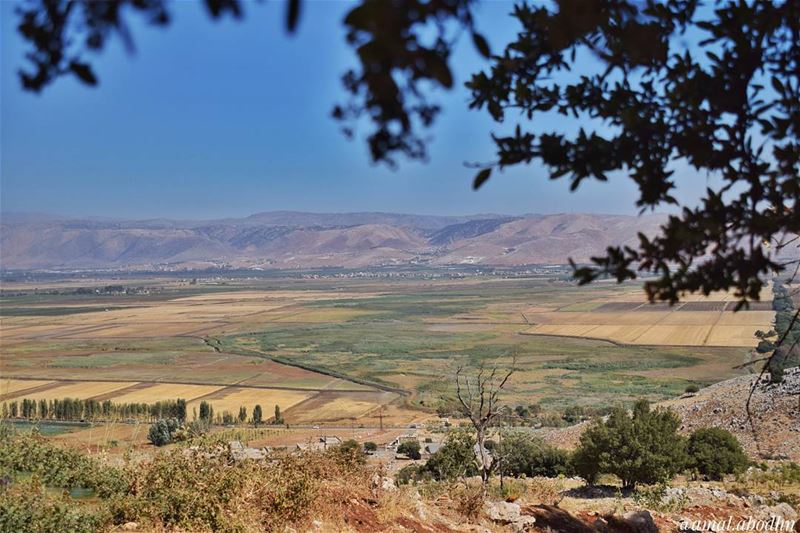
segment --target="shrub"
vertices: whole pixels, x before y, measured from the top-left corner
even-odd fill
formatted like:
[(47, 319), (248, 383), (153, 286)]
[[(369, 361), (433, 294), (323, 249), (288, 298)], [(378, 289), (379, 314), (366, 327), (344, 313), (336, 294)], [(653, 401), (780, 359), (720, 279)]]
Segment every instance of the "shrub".
[(399, 470), (395, 476), (395, 482), (399, 485), (403, 485), (411, 483), (416, 483), (431, 480), (433, 477), (431, 473), (427, 468), (426, 465), (414, 464), (408, 464)]
[(756, 348), (756, 352), (762, 354), (771, 352), (775, 349), (775, 345), (771, 342), (767, 340), (761, 340), (758, 344)]
[(685, 389), (685, 393), (694, 394), (699, 392), (699, 386), (695, 384), (689, 384)]
[(768, 370), (770, 377), (770, 382), (774, 384), (781, 384), (784, 380), (785, 367), (783, 358), (780, 354), (776, 353), (769, 362)]
[(0, 531), (11, 532), (59, 533), (63, 532), (78, 533), (93, 533), (102, 529), (109, 517), (101, 510), (76, 506), (70, 498), (63, 494), (50, 497), (44, 487), (34, 479), (30, 481), (14, 486), (0, 492)]
[(580, 438), (580, 443), (573, 456), (573, 468), (589, 483), (593, 483), (599, 474), (606, 473), (616, 475), (622, 482), (624, 488), (634, 488), (637, 483), (653, 484), (670, 479), (686, 465), (685, 439), (678, 434), (679, 420), (674, 413), (664, 410), (651, 411), (647, 402), (641, 399), (634, 407), (632, 416), (622, 409), (613, 410), (606, 422), (598, 420), (587, 429)]
[(172, 435), (166, 421), (162, 419), (157, 421), (149, 427), (148, 439), (154, 446), (163, 446), (172, 442)]
[(531, 414), (529, 408), (525, 406), (521, 405), (517, 405), (514, 409), (515, 414), (519, 417), (525, 419), (525, 418), (529, 418)]
[(642, 507), (664, 513), (674, 513), (682, 510), (687, 505), (689, 500), (685, 491), (678, 491), (671, 495), (668, 493), (669, 486), (665, 481), (660, 483), (637, 488), (633, 495), (634, 502), (638, 505)]
[(527, 492), (527, 486), (524, 480), (506, 479), (502, 487), (500, 487), (500, 497), (507, 502), (513, 502), (518, 500), (524, 496)]
[(368, 441), (363, 444), (364, 451), (370, 453), (377, 451), (378, 447), (376, 443), (369, 441)]
[(104, 497), (124, 491), (128, 485), (127, 477), (116, 469), (104, 466), (75, 450), (57, 447), (37, 434), (33, 434), (0, 440), (0, 474), (12, 475), (16, 473), (28, 473), (37, 477), (46, 485), (63, 489), (82, 488), (92, 489), (98, 496)]
[(451, 481), (462, 477), (478, 475), (474, 449), (475, 441), (471, 434), (464, 431), (453, 431), (447, 437), (444, 444), (427, 462), (425, 467), (434, 479), (441, 481), (446, 480)]
[(689, 458), (689, 466), (707, 478), (713, 480), (720, 480), (727, 474), (741, 473), (747, 466), (749, 461), (737, 439), (729, 431), (719, 428), (702, 428), (693, 432), (688, 440), (687, 450)]
[[(83, 533), (112, 530), (114, 526), (131, 521), (140, 523), (148, 530), (214, 531), (224, 533), (251, 531), (284, 531), (291, 525), (306, 531), (311, 512), (318, 519), (341, 520), (343, 506), (355, 499), (363, 500), (374, 495), (370, 490), (370, 470), (352, 462), (350, 453), (330, 453), (312, 452), (299, 455), (275, 456), (269, 461), (232, 461), (229, 453), (218, 446), (203, 446), (195, 453), (179, 450), (155, 453), (152, 460), (126, 464), (121, 467), (105, 467), (73, 450), (62, 449), (37, 437), (25, 436), (0, 441), (0, 473), (24, 472), (33, 474), (31, 480), (18, 483), (15, 478), (8, 487), (0, 486), (0, 531), (28, 531), (40, 533), (72, 532)], [(98, 498), (87, 505), (50, 489), (56, 487), (67, 488), (80, 487), (94, 488)], [(353, 450), (348, 442), (344, 450)]]
[[(158, 419), (150, 428), (148, 434), (148, 440), (156, 446), (162, 446), (175, 441), (185, 440), (187, 436), (187, 431), (178, 419), (173, 418), (171, 419)], [(201, 418), (198, 422), (208, 427), (208, 422)]]
[(583, 408), (580, 406), (571, 406), (565, 409), (564, 414), (562, 418), (569, 424), (575, 424), (584, 420), (585, 413)]
[(327, 451), (329, 456), (330, 456), (342, 464), (351, 466), (360, 465), (365, 463), (365, 454), (358, 442), (352, 439), (350, 439), (343, 442), (339, 445), (331, 448)]
[(469, 521), (472, 522), (476, 521), (480, 514), (484, 504), (485, 497), (483, 487), (478, 484), (459, 484), (452, 493), (451, 496), (457, 512)]
[(407, 441), (402, 443), (398, 446), (397, 451), (398, 453), (407, 455), (410, 459), (417, 460), (421, 459), (421, 448), (419, 442), (415, 441)]
[(530, 477), (534, 476), (555, 477), (568, 473), (569, 457), (568, 453), (545, 444), (539, 439), (529, 434), (520, 432), (511, 432), (503, 435), (502, 442), (496, 447), (495, 456), (504, 474), (515, 476), (524, 475)]

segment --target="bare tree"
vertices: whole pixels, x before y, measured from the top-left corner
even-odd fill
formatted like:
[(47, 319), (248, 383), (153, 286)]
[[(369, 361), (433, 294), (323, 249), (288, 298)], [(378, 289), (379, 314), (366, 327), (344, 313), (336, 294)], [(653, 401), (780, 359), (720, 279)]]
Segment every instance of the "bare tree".
[(508, 370), (501, 370), (495, 363), (490, 370), (481, 365), (476, 374), (468, 374), (463, 365), (458, 367), (456, 371), (456, 390), (461, 413), (469, 419), (476, 433), (477, 452), (476, 456), (483, 484), (485, 490), (494, 465), (491, 457), (486, 449), (485, 444), (489, 431), (504, 412), (505, 406), (500, 401), (501, 392), (515, 370), (515, 358)]

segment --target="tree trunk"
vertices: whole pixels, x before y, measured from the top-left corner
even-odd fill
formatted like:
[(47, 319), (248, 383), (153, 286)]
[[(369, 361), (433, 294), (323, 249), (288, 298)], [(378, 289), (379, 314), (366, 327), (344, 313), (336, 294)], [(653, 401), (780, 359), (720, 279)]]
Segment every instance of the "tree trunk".
[(481, 478), (485, 493), (489, 480), (491, 468), (491, 459), (488, 454), (485, 445), (486, 436), (484, 430), (478, 430), (476, 436), (476, 442), (478, 446), (478, 458)]

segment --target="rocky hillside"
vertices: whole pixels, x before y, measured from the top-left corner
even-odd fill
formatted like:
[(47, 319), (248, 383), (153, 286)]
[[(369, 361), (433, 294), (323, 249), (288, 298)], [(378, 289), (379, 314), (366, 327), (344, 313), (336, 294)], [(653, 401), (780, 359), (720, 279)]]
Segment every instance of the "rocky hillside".
[(653, 235), (664, 220), (662, 215), (630, 216), (575, 214), (504, 216), (490, 214), (446, 217), (379, 213), (324, 214), (289, 212), (270, 212), (244, 218), (200, 221), (152, 220), (134, 221), (99, 219), (63, 219), (51, 216), (26, 214), (3, 214), (0, 229), (0, 267), (7, 269), (66, 268), (133, 268), (217, 266), (244, 268), (306, 268), (335, 267), (358, 268), (397, 265), (465, 265), (518, 266), (536, 264), (564, 264), (571, 258), (582, 263), (603, 252), (608, 245), (636, 244), (638, 232)]
[[(758, 376), (743, 376), (720, 382), (700, 390), (697, 394), (687, 394), (679, 398), (663, 402), (659, 405), (673, 410), (681, 417), (681, 432), (688, 433), (702, 427), (720, 427), (733, 433), (751, 457), (759, 459), (786, 459), (800, 462), (800, 367), (786, 369), (784, 382), (778, 385), (770, 384), (766, 378), (757, 382), (750, 405), (751, 419), (747, 416), (747, 401), (751, 389)], [(589, 422), (553, 431), (544, 438), (557, 446), (574, 447)]]
[(689, 432), (701, 427), (719, 427), (731, 431), (739, 440), (751, 456), (776, 459), (800, 460), (800, 366), (786, 370), (784, 382), (777, 385), (769, 383), (766, 377), (756, 384), (750, 406), (750, 419), (747, 412), (746, 403), (751, 388), (758, 378), (754, 376), (744, 376), (721, 382), (703, 389), (697, 394), (662, 403), (679, 414), (682, 421), (682, 431)]

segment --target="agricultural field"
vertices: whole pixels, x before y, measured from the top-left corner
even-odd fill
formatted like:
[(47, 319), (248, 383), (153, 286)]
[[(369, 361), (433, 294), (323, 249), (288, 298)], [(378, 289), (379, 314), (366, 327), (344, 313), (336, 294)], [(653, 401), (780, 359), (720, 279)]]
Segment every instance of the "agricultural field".
[(427, 416), (452, 393), (454, 367), (514, 363), (517, 369), (506, 396), (511, 404), (539, 403), (558, 410), (571, 405), (610, 405), (644, 396), (658, 401), (681, 393), (688, 384), (708, 384), (748, 371), (757, 329), (769, 330), (773, 316), (769, 292), (749, 310), (734, 313), (732, 296), (691, 297), (677, 306), (645, 304), (640, 285), (601, 283), (582, 288), (556, 277), (509, 278), (478, 276), (461, 279), (310, 279), (254, 278), (210, 279), (191, 284), (173, 279), (145, 278), (135, 281), (157, 289), (133, 294), (76, 294), (75, 288), (92, 284), (90, 280), (49, 281), (43, 289), (25, 282), (3, 287), (0, 305), (0, 399), (94, 398), (128, 403), (185, 398), (192, 410), (205, 399), (218, 413), (261, 404), (267, 415), (279, 404), (288, 423), (307, 425), (352, 421), (371, 426), (385, 412), (391, 424), (407, 424)]
[(523, 334), (591, 338), (608, 340), (619, 344), (659, 346), (688, 346), (755, 347), (759, 340), (755, 335), (756, 331), (769, 331), (774, 317), (771, 305), (772, 296), (771, 287), (766, 287), (761, 296), (761, 301), (752, 303), (746, 308), (736, 311), (736, 298), (731, 294), (725, 293), (709, 296), (689, 295), (681, 302), (673, 306), (663, 303), (649, 304), (639, 295), (624, 295), (611, 298), (599, 298), (555, 309), (531, 308), (525, 312), (525, 319), (530, 326)]

